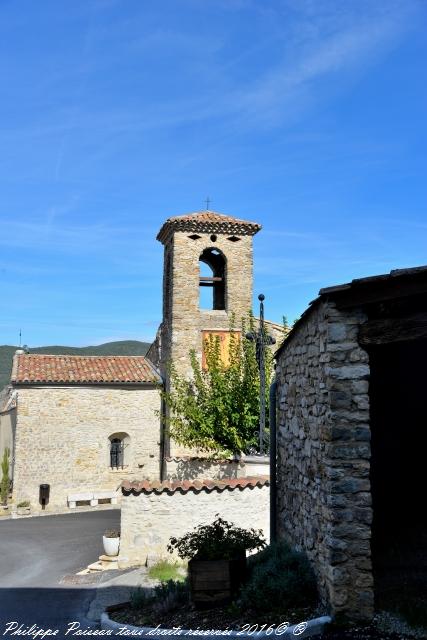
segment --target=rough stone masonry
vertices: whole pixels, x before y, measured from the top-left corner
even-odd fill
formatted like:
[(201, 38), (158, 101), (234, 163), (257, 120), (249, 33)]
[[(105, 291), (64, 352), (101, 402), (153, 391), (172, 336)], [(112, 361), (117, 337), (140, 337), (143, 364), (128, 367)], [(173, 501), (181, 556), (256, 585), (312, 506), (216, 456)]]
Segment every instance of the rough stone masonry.
[(321, 596), (335, 614), (343, 612), (354, 618), (370, 618), (373, 613), (373, 582), (370, 549), (372, 511), (369, 474), (370, 444), (368, 378), (369, 372), (368, 355), (357, 343), (358, 328), (367, 318), (361, 310), (338, 310), (333, 302), (320, 300), (300, 320), (279, 352), (277, 370), (278, 386), (278, 526), (280, 535), (298, 548), (306, 551), (317, 574)]

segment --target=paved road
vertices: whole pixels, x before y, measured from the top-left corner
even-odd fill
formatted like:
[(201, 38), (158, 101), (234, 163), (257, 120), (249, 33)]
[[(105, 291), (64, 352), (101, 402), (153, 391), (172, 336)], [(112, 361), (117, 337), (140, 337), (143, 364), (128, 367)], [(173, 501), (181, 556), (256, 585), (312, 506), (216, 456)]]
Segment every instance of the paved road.
[[(55, 638), (64, 638), (68, 622), (77, 621), (85, 628), (87, 623), (84, 617), (94, 593), (92, 586), (60, 584), (60, 580), (66, 575), (75, 573), (97, 559), (102, 552), (102, 535), (105, 529), (119, 527), (120, 513), (117, 509), (101, 511), (0, 521), (0, 636), (3, 636), (8, 622), (15, 621), (26, 626), (37, 625), (42, 628), (61, 629)], [(9, 634), (4, 637), (18, 638)], [(28, 634), (25, 639), (35, 637)]]

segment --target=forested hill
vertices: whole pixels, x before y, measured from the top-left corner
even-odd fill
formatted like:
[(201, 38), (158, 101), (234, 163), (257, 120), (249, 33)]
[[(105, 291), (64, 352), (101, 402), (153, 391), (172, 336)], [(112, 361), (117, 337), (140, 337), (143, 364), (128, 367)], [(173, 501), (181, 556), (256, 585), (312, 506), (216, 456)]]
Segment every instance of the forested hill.
[[(57, 355), (145, 355), (151, 343), (130, 340), (128, 341), (119, 341), (106, 343), (96, 346), (78, 347), (56, 346), (48, 346), (31, 348), (29, 352), (33, 353)], [(10, 378), (13, 356), (18, 347), (14, 346), (4, 345), (0, 347), (0, 390), (9, 382)]]

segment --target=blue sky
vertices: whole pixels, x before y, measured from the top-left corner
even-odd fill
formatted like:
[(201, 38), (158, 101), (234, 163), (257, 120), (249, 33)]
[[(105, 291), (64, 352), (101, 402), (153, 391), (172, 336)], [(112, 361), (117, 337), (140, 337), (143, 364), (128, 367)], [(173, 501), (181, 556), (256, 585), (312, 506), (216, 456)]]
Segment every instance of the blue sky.
[(266, 294), (267, 316), (273, 320), (298, 317), (321, 287), (402, 267), (427, 263), (426, 171), (427, 3), (415, 0), (162, 0), (45, 0), (41, 2), (0, 0), (0, 286), (0, 344), (16, 344), (20, 327), (29, 346), (48, 344), (86, 345), (121, 339), (151, 339), (161, 318), (162, 247), (154, 238), (166, 217), (201, 209), (208, 194), (214, 210), (262, 223), (263, 229), (255, 239), (255, 290)]

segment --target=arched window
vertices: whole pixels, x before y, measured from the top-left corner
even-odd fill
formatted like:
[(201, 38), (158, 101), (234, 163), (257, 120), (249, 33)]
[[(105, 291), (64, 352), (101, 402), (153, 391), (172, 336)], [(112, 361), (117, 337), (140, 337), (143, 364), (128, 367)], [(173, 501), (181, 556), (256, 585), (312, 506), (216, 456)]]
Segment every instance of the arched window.
[(226, 276), (226, 261), (224, 256), (217, 248), (210, 248), (204, 250), (200, 256), (200, 304), (201, 308), (207, 308), (215, 310), (225, 310)]
[(130, 441), (128, 434), (124, 433), (117, 433), (109, 436), (109, 466), (113, 469), (121, 469), (128, 464), (127, 448), (129, 447)]

